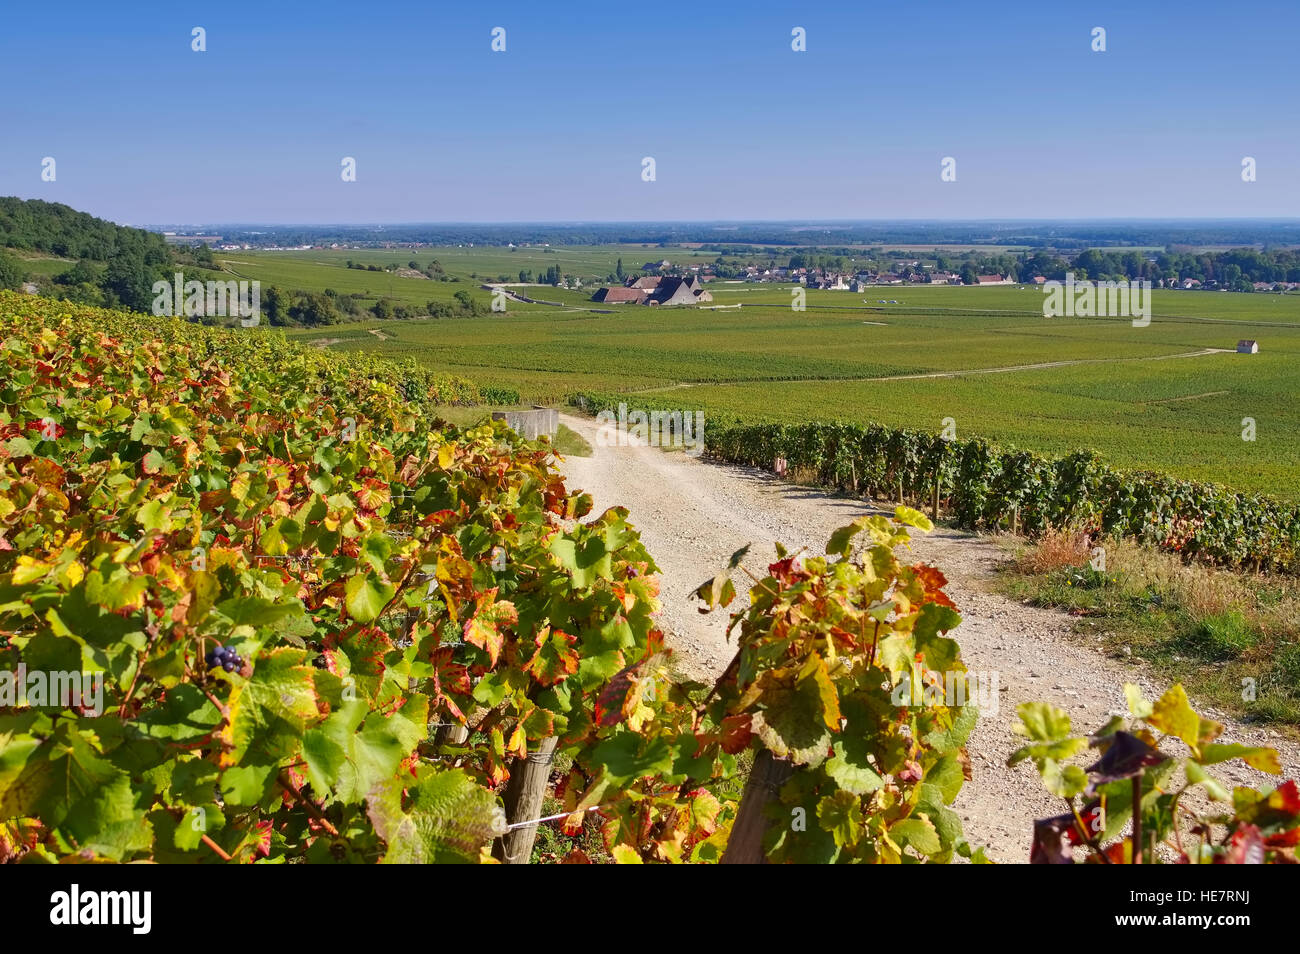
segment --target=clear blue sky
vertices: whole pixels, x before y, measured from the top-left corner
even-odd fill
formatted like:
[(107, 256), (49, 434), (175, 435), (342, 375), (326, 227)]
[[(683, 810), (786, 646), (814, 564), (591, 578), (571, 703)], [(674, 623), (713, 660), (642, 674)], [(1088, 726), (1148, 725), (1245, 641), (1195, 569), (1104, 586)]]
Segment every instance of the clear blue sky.
[[(117, 221), (132, 223), (520, 221), (746, 219), (1206, 217), (1300, 217), (1299, 8), (1290, 2), (968, 3), (580, 3), (134, 2), (13, 3), (1, 24), (0, 193), (59, 201)], [(1258, 182), (1241, 182), (1242, 156), (1257, 158)], [(358, 182), (340, 181), (343, 156), (357, 158)], [(940, 182), (940, 159), (957, 159), (957, 182)], [(190, 51), (193, 26), (207, 28), (207, 53)], [(490, 52), (490, 30), (506, 28), (507, 52)], [(641, 157), (656, 158), (657, 182), (641, 181)], [(1107, 52), (1089, 48), (1094, 26), (1107, 28)], [(57, 182), (39, 179), (44, 156), (57, 159)], [(807, 53), (789, 47), (795, 25), (807, 30)]]

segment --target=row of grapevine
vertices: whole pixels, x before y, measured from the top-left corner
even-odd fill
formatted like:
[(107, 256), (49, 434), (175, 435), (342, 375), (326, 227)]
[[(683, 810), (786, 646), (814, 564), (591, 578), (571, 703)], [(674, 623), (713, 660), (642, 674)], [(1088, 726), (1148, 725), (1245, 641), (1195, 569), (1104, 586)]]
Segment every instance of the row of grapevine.
[[(426, 426), (427, 405), (474, 396), (467, 384), (298, 349), (269, 334), (223, 331), (18, 296), (0, 296), (0, 677), (26, 677), (18, 698), (0, 696), (0, 859), (58, 860), (73, 854), (108, 860), (475, 861), (502, 828), (498, 789), (531, 740), (562, 735), (568, 754), (583, 759), (609, 732), (594, 721), (596, 701), (615, 675), (656, 649), (654, 565), (617, 510), (580, 524), (591, 498), (566, 492), (545, 444), (528, 444), (501, 425), (461, 430)], [(442, 742), (436, 730), (450, 723), (470, 730), (455, 742)], [(64, 678), (57, 693), (29, 681), (34, 673)]]
[[(1300, 571), (1300, 508), (1260, 495), (1239, 493), (1221, 486), (1149, 472), (1127, 472), (1110, 467), (1096, 454), (1085, 450), (1057, 458), (997, 445), (983, 439), (948, 440), (936, 433), (841, 422), (767, 423), (750, 424), (726, 420), (706, 423), (704, 434), (707, 453), (719, 460), (767, 469), (780, 457), (824, 487), (883, 498), (930, 502), (937, 491), (956, 524), (971, 531), (1017, 527), (1030, 535), (1051, 528), (1074, 527), (1131, 538), (1225, 566)], [(571, 403), (591, 411), (615, 407), (628, 396), (585, 394), (572, 395)]]

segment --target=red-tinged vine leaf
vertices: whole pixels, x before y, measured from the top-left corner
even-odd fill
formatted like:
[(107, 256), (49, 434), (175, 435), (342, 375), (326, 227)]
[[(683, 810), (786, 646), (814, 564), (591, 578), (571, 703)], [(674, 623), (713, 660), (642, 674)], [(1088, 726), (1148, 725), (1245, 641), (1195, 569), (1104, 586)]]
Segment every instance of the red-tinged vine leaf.
[(419, 474), (421, 463), (419, 459), (413, 454), (408, 454), (404, 461), (396, 479), (399, 484), (409, 487), (414, 484)]
[(809, 577), (802, 554), (796, 554), (768, 565), (768, 575), (785, 584), (790, 585), (804, 580)]
[(657, 659), (651, 658), (627, 667), (615, 674), (602, 691), (596, 702), (594, 720), (600, 727), (610, 727), (629, 720), (648, 698), (653, 698), (654, 686), (654, 671)]
[(386, 481), (382, 481), (371, 478), (367, 478), (360, 489), (355, 492), (359, 505), (359, 509), (363, 514), (372, 515), (389, 502), (391, 498), (390, 486)]
[(1254, 825), (1246, 824), (1239, 827), (1230, 838), (1225, 852), (1214, 855), (1213, 864), (1265, 864), (1266, 850), (1260, 830)]
[[(332, 672), (344, 678), (345, 682), (359, 693), (372, 700), (379, 697), (387, 669), (385, 658), (394, 648), (392, 641), (384, 631), (375, 626), (351, 627), (341, 633), (332, 634), (324, 641), (327, 647), (326, 658)], [(339, 653), (346, 658), (347, 674), (343, 673)]]
[(490, 792), (474, 783), (466, 773), (458, 769), (444, 770), (421, 764), (417, 769), (415, 783), (393, 777), (374, 789), (367, 797), (367, 814), (375, 830), (388, 849), (382, 860), (387, 864), (477, 863), (482, 847), (506, 832), (504, 812)]
[(453, 662), (455, 650), (452, 646), (438, 648), (431, 653), (433, 690), (433, 701), (435, 708), (444, 708), (459, 721), (464, 721), (464, 713), (453, 697), (458, 697), (464, 700), (470, 699), (473, 691), (473, 682), (465, 665)]
[(254, 827), (254, 838), (252, 846), (256, 856), (264, 858), (270, 855), (273, 834), (272, 821), (268, 819), (263, 819), (258, 821)]
[(506, 755), (522, 759), (527, 757), (527, 733), (522, 723), (517, 723), (512, 731), (506, 746)]
[(1168, 756), (1156, 749), (1140, 738), (1128, 732), (1120, 731), (1110, 737), (1099, 760), (1085, 770), (1094, 777), (1094, 783), (1099, 785), (1139, 775), (1145, 768), (1168, 760)]
[(494, 588), (480, 598), (474, 615), (464, 624), (463, 633), (465, 641), (482, 649), (489, 655), (490, 665), (495, 666), (503, 648), (506, 634), (501, 627), (513, 625), (518, 622), (518, 614), (514, 604), (508, 601), (493, 601), (496, 593)]
[(1269, 793), (1264, 793), (1245, 787), (1236, 787), (1233, 792), (1234, 809), (1238, 819), (1265, 828), (1280, 826), (1290, 828), (1300, 822), (1300, 788), (1294, 780), (1288, 780)]
[(752, 715), (747, 713), (724, 717), (720, 726), (718, 736), (721, 748), (726, 754), (737, 754), (749, 747), (754, 734), (752, 727)]
[(574, 646), (577, 638), (560, 630), (544, 627), (535, 638), (536, 652), (524, 668), (543, 686), (550, 686), (563, 681), (578, 671), (580, 657)]
[(559, 864), (584, 864), (589, 865), (593, 863), (588, 855), (580, 849), (573, 849), (560, 860)]
[(1074, 860), (1071, 848), (1073, 842), (1072, 831), (1077, 837), (1077, 822), (1073, 814), (1064, 814), (1034, 821), (1033, 837), (1030, 856), (1030, 864), (1073, 864)]
[(820, 764), (826, 755), (832, 739), (831, 731), (828, 727), (828, 708), (821, 689), (814, 678), (804, 678), (797, 681), (793, 687), (779, 687), (767, 690), (763, 695), (764, 708), (753, 715), (752, 728), (767, 748), (779, 758), (790, 758), (797, 764)]
[(813, 654), (809, 658), (799, 676), (799, 681), (811, 680), (816, 687), (823, 707), (822, 718), (828, 729), (835, 733), (839, 731), (842, 717), (840, 709), (838, 693), (831, 678), (824, 658), (817, 654)]
[(947, 595), (942, 588), (947, 585), (948, 581), (946, 577), (938, 568), (928, 564), (915, 564), (911, 568), (917, 578), (921, 582), (924, 595), (924, 601), (936, 604), (956, 610), (957, 606)]
[(1271, 835), (1266, 839), (1266, 843), (1269, 847), (1284, 848), (1295, 847), (1300, 845), (1300, 827), (1296, 827), (1279, 833)]

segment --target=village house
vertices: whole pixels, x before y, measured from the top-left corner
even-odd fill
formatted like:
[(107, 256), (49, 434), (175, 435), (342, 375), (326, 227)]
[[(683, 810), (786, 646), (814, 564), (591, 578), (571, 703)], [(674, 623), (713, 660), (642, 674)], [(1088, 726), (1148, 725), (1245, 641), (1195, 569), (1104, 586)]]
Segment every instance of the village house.
[(592, 301), (610, 304), (642, 304), (648, 296), (648, 291), (638, 288), (617, 286), (615, 287), (602, 287), (593, 294)]
[(694, 275), (686, 278), (650, 276), (630, 280), (627, 286), (601, 287), (592, 297), (592, 301), (610, 304), (676, 305), (683, 304), (695, 304), (712, 301), (712, 295), (703, 289), (702, 281)]
[(977, 275), (977, 284), (981, 286), (990, 285), (1000, 285), (1015, 284), (1011, 279), (997, 274), (991, 275)]

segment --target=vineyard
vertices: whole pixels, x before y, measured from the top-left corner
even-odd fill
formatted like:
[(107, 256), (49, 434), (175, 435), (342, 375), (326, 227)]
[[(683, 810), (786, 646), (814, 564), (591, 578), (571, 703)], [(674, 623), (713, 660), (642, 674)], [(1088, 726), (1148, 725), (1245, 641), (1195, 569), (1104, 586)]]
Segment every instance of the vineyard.
[[(1300, 428), (1293, 373), (1300, 350), (1300, 295), (1249, 295), (1156, 291), (1152, 324), (1142, 329), (1120, 320), (1042, 317), (1042, 293), (1024, 287), (928, 288), (865, 294), (809, 289), (807, 311), (791, 311), (789, 289), (762, 284), (713, 285), (715, 309), (522, 308), (471, 318), (399, 321), (288, 330), (289, 337), (341, 352), (361, 351), (408, 360), (518, 390), (525, 402), (559, 403), (576, 391), (674, 402), (675, 409), (699, 409), (710, 419), (793, 424), (832, 417), (851, 423), (935, 431), (945, 418), (954, 418), (959, 432), (1057, 457), (1088, 446), (1120, 470), (1160, 470), (1187, 480), (1216, 482), (1290, 501), (1297, 500), (1300, 444), (1286, 437)], [(1261, 352), (1250, 356), (1230, 353), (1239, 338), (1258, 338)], [(1244, 418), (1256, 423), (1257, 439), (1243, 440)], [(330, 286), (332, 269), (320, 265), (316, 283)], [(900, 298), (897, 304), (877, 304), (879, 297)]]
[[(223, 331), (0, 292), (0, 674), (19, 674), (19, 699), (0, 698), (0, 861), (32, 863), (74, 861), (405, 863), (528, 860), (541, 786), (557, 801), (566, 862), (982, 862), (951, 805), (970, 772), (965, 745), (978, 711), (944, 689), (967, 679), (954, 633), (961, 620), (937, 568), (901, 562), (896, 549), (931, 523), (916, 509), (860, 518), (831, 536), (823, 555), (781, 551), (726, 624), (737, 654), (713, 686), (681, 680), (657, 623), (657, 566), (620, 508), (593, 515), (590, 496), (564, 486), (548, 443), (525, 441), (498, 423), (458, 429), (437, 420), (439, 407), (501, 399), (464, 380), (382, 360), (322, 354), (259, 329)], [(1169, 852), (1189, 862), (1292, 861), (1300, 830), (1300, 793), (1291, 781), (1270, 792), (1223, 788), (1208, 767), (1231, 758), (1276, 773), (1272, 750), (1214, 744), (1222, 726), (1195, 715), (1178, 686), (1153, 703), (1130, 692), (1131, 723), (1118, 718), (1089, 737), (1073, 737), (1068, 718), (1044, 702), (1021, 707), (1026, 759), (1072, 812), (1040, 823), (1026, 846), (1036, 861), (1157, 861)], [(1108, 473), (1093, 461), (1001, 456), (979, 441), (944, 449), (913, 434), (822, 428), (724, 431), (713, 450), (761, 463), (776, 452), (847, 486), (925, 492), (937, 473), (963, 520), (993, 526), (1013, 507), (1027, 529), (1076, 516), (1147, 513), (1141, 496), (1123, 509), (1107, 502)], [(736, 598), (740, 553), (697, 593), (703, 610), (724, 611)], [(1195, 788), (1222, 807), (1181, 836), (1178, 798)], [(1180, 529), (1188, 504), (1180, 497), (1162, 511)], [(1086, 768), (1068, 762), (1092, 746), (1102, 755)], [(1162, 740), (1186, 746), (1186, 761), (1163, 754)], [(1293, 523), (1269, 554), (1277, 563)], [(1197, 552), (1216, 552), (1196, 528)], [(1029, 474), (1051, 487), (1040, 499)]]
[[(838, 422), (791, 424), (747, 424), (725, 420), (718, 426), (704, 428), (706, 451), (719, 460), (771, 470), (778, 458), (820, 486), (883, 499), (905, 500), (946, 512), (959, 527), (971, 530), (1016, 530), (1033, 536), (1049, 528), (1083, 529), (1098, 537), (1113, 535), (1150, 543), (1194, 559), (1256, 570), (1300, 571), (1300, 507), (1256, 494), (1242, 494), (1215, 484), (1186, 481), (1160, 473), (1120, 471), (1105, 464), (1098, 454), (1082, 451), (1056, 458), (996, 445), (984, 439), (949, 439), (938, 433)], [(592, 413), (626, 404), (627, 395), (574, 393), (571, 404)], [(668, 404), (637, 401), (637, 406), (651, 408)]]

